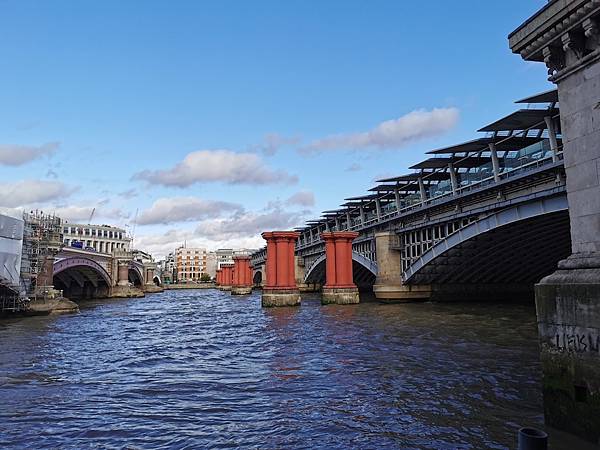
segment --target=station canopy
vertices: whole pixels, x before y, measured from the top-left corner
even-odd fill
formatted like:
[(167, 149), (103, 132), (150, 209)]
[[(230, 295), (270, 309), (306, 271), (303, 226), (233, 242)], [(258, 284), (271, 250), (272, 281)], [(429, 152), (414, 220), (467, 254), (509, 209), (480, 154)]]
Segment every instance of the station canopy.
[(544, 138), (539, 137), (505, 136), (495, 136), (491, 137), (484, 137), (476, 139), (459, 144), (426, 152), (429, 154), (443, 154), (466, 153), (477, 153), (487, 151), (489, 151), (489, 144), (494, 143), (497, 151), (508, 151), (521, 149), (540, 141)]
[(376, 180), (378, 183), (399, 182), (416, 182), (419, 178), (423, 178), (423, 181), (437, 181), (435, 182), (444, 181), (450, 179), (450, 174), (445, 172), (423, 172), (419, 173), (413, 173), (384, 179)]
[(558, 96), (558, 89), (554, 89), (538, 94), (516, 101), (515, 103), (527, 103), (531, 104), (536, 103), (556, 103), (559, 101)]
[(430, 158), (410, 167), (410, 169), (438, 169), (447, 168), (451, 162), (455, 168), (475, 168), (491, 162), (491, 158), (489, 157), (472, 156), (466, 157), (457, 157), (438, 157)]
[(549, 116), (554, 117), (560, 112), (556, 107), (551, 109), (521, 109), (501, 119), (478, 130), (480, 132), (510, 131), (532, 129), (543, 130), (547, 128), (543, 118)]
[(410, 191), (415, 192), (420, 190), (417, 184), (413, 183), (414, 184), (384, 184), (378, 185), (368, 190), (374, 192), (393, 192), (397, 190), (400, 192), (406, 191)]
[(345, 198), (344, 200), (347, 201), (368, 201), (373, 200), (379, 197), (379, 195), (377, 194), (368, 194), (366, 195), (354, 197)]

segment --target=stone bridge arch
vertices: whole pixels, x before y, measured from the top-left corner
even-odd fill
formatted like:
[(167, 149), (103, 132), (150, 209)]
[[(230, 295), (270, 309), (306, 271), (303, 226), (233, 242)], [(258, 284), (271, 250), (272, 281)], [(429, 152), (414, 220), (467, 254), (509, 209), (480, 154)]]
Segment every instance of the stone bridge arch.
[(264, 279), (264, 275), (262, 269), (257, 269), (259, 270), (254, 270), (253, 277), (253, 285), (256, 286), (261, 286), (263, 283)]
[(108, 296), (112, 285), (112, 279), (104, 267), (97, 262), (91, 259), (83, 257), (68, 257), (55, 262), (53, 266), (53, 283), (56, 289), (62, 290), (65, 297), (72, 299), (78, 299)]
[(128, 277), (129, 282), (133, 284), (134, 286), (139, 288), (143, 286), (145, 282), (145, 280), (142, 268), (136, 264), (129, 264)]
[(570, 253), (570, 231), (567, 198), (563, 195), (517, 204), (475, 221), (438, 242), (417, 258), (402, 274), (403, 283), (411, 285), (442, 285), (446, 284), (483, 285), (487, 284), (502, 285), (523, 283), (531, 286), (544, 276), (553, 272), (559, 260), (566, 258)]
[[(361, 289), (371, 289), (375, 281), (377, 274), (377, 264), (364, 256), (354, 251), (352, 252), (353, 270), (353, 282)], [(326, 255), (323, 254), (315, 260), (307, 270), (304, 280), (306, 284), (316, 284), (325, 285), (325, 269)]]

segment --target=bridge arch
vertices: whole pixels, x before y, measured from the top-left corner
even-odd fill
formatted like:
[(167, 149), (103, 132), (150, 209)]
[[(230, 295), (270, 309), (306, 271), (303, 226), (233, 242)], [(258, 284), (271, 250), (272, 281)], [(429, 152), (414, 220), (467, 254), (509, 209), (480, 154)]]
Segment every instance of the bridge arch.
[(135, 287), (139, 287), (144, 285), (144, 278), (143, 273), (141, 269), (138, 265), (134, 264), (130, 264), (129, 266), (128, 275), (128, 279)]
[(253, 275), (253, 284), (256, 286), (258, 286), (262, 284), (263, 282), (263, 274), (261, 270), (256, 270)]
[(97, 262), (91, 259), (82, 257), (70, 257), (59, 260), (53, 264), (53, 283), (56, 289), (62, 290), (65, 297), (72, 299), (78, 299), (98, 297), (103, 297), (108, 295), (112, 281), (110, 276), (104, 267)]
[(571, 246), (567, 199), (562, 195), (514, 205), (483, 218), (468, 225), (438, 242), (416, 259), (402, 274), (403, 282), (407, 284), (481, 284), (522, 283), (533, 284), (555, 269), (558, 261), (569, 256)]
[[(352, 251), (353, 269), (353, 282), (360, 288), (365, 289), (369, 289), (373, 286), (377, 272), (377, 264), (359, 253)], [(309, 284), (325, 284), (325, 270), (326, 254), (322, 254), (318, 259), (316, 259), (308, 269), (306, 273), (304, 281)]]
[(153, 278), (153, 283), (157, 286), (162, 286), (162, 282), (161, 278), (157, 275), (156, 274)]

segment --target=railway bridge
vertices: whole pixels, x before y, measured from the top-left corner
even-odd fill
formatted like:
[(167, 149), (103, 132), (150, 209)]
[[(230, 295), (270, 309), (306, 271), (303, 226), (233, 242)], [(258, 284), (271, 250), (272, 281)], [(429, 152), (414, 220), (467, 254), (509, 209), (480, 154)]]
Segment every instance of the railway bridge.
[[(340, 208), (324, 212), (321, 217), (296, 230), (298, 237), (295, 248), (296, 281), (301, 288), (327, 284), (327, 257), (325, 235), (354, 232), (351, 255), (353, 283), (361, 290), (372, 290), (380, 300), (496, 298), (532, 297), (534, 284), (554, 270), (558, 261), (569, 256), (571, 247), (559, 107), (557, 91), (553, 90), (518, 101), (527, 106), (480, 129), (485, 134), (473, 140), (428, 152), (429, 158), (411, 167), (413, 172), (381, 180), (365, 195), (347, 198)], [(255, 284), (264, 283), (266, 277), (266, 250), (262, 249), (251, 256)]]

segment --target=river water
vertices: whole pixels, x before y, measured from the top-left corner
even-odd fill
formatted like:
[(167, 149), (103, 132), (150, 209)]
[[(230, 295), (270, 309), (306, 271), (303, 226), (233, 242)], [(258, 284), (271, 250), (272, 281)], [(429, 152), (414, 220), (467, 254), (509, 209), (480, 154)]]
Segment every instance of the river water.
[(0, 448), (95, 448), (165, 449), (214, 447), (287, 448), (374, 448), (449, 449), (515, 448), (516, 430), (523, 425), (539, 425), (543, 422), (535, 313), (533, 305), (431, 304), (321, 306), (316, 296), (305, 296), (300, 308), (262, 309), (259, 292), (243, 298), (214, 290), (168, 291), (141, 299), (107, 300), (84, 303), (78, 315), (13, 319), (0, 321)]

